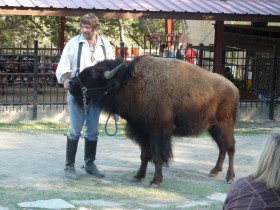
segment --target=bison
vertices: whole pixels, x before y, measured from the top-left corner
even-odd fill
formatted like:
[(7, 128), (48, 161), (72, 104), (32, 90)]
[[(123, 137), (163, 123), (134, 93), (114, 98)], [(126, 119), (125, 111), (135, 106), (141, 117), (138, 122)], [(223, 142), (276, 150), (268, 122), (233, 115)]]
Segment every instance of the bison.
[(86, 99), (91, 100), (98, 103), (105, 112), (117, 114), (127, 121), (126, 135), (139, 145), (141, 150), (141, 164), (137, 173), (133, 178), (134, 181), (140, 181), (145, 178), (148, 162), (152, 162), (155, 166), (154, 177), (150, 183), (154, 187), (159, 187), (163, 180), (162, 169), (163, 166), (168, 166), (173, 157), (172, 146), (172, 136), (187, 136), (199, 134), (204, 131), (208, 131), (217, 144), (219, 149), (219, 155), (215, 166), (210, 172), (209, 176), (216, 176), (221, 170), (227, 152), (229, 159), (228, 169), (226, 179), (229, 183), (235, 178), (234, 167), (234, 156), (235, 150), (234, 127), (238, 108), (239, 98), (239, 91), (232, 83), (224, 77), (218, 74), (210, 72), (197, 66), (181, 60), (168, 58), (163, 58), (147, 56), (140, 56), (128, 63), (123, 63), (123, 59), (117, 58), (114, 60), (105, 60), (93, 66), (86, 68), (75, 77), (70, 80), (70, 92), (82, 106)]

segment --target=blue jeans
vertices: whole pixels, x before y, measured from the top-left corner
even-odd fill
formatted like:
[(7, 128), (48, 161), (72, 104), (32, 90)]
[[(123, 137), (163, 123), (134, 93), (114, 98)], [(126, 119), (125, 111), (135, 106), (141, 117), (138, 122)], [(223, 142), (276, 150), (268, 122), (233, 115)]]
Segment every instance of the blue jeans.
[(83, 107), (79, 107), (75, 102), (73, 97), (68, 91), (67, 97), (68, 105), (68, 109), (70, 117), (70, 127), (67, 135), (69, 139), (74, 140), (78, 140), (82, 136), (82, 132), (83, 126), (85, 126), (84, 137), (88, 140), (97, 141), (98, 139), (99, 131), (98, 133), (98, 128), (99, 118), (101, 111), (100, 107), (96, 104), (92, 103), (91, 100), (88, 104), (87, 109), (87, 114), (85, 117), (85, 112)]

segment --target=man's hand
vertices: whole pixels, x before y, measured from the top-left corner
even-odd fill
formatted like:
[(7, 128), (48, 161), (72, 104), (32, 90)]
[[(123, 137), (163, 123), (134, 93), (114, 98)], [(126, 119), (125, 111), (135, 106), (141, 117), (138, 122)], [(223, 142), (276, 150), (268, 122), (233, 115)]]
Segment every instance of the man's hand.
[(61, 80), (61, 85), (62, 83), (65, 89), (69, 89), (70, 88), (69, 83), (71, 76), (71, 72), (68, 72), (64, 73), (61, 77), (60, 82)]
[(69, 79), (65, 79), (63, 85), (65, 89), (69, 90), (70, 87), (69, 82), (70, 80)]

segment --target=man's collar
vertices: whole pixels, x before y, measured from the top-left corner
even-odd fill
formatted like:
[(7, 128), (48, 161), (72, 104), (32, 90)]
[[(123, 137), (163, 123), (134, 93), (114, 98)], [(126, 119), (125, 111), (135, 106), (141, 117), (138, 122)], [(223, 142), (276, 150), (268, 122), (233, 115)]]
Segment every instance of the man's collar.
[[(96, 33), (97, 39), (97, 41), (96, 45), (103, 45), (103, 44), (100, 37), (98, 33)], [(80, 34), (79, 39), (78, 41), (80, 42), (84, 42), (87, 43), (87, 41), (83, 35), (84, 34)]]

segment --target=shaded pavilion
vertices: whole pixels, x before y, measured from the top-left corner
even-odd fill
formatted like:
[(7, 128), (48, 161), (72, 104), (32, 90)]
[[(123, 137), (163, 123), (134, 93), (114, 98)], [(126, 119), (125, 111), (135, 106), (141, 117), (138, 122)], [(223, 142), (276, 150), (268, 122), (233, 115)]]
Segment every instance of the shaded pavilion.
[[(252, 25), (265, 26), (267, 22), (280, 22), (280, 0), (265, 0), (261, 1), (257, 0), (229, 0), (225, 1), (215, 0), (152, 0), (97, 0), (93, 1), (85, 0), (69, 0), (65, 1), (47, 0), (0, 0), (0, 15), (21, 15), (44, 16), (57, 16), (61, 17), (61, 43), (64, 44), (64, 32), (65, 16), (80, 16), (86, 13), (92, 12), (101, 17), (112, 18), (148, 18), (165, 19), (166, 23), (166, 33), (172, 32), (172, 19), (203, 20), (215, 20), (214, 60), (214, 67), (213, 71), (219, 73), (223, 73), (222, 65), (222, 59), (223, 49), (225, 45), (224, 31), (225, 31), (224, 21), (251, 21)], [(228, 39), (232, 42), (238, 43), (239, 36), (236, 39), (234, 34), (232, 39)], [(280, 30), (272, 33), (276, 36), (280, 37)], [(276, 44), (280, 43), (279, 39), (275, 39)], [(245, 34), (253, 32), (249, 29)]]

